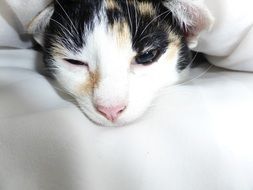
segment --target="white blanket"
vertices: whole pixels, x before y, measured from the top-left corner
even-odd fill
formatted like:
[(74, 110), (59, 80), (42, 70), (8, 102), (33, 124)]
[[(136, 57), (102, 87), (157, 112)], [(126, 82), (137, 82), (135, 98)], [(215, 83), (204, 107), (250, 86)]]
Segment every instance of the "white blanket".
[[(210, 62), (218, 66), (236, 70), (249, 71), (253, 71), (253, 28), (252, 30), (253, 21), (252, 0), (205, 0), (205, 2), (211, 11), (215, 18), (216, 22), (212, 31), (204, 33), (200, 39), (199, 45), (195, 50), (206, 53)], [(18, 0), (0, 0), (0, 46), (5, 47), (13, 47), (24, 48), (31, 47), (31, 43), (29, 38), (25, 33), (27, 25), (38, 12), (42, 10), (51, 0), (28, 0), (24, 1)]]
[(205, 0), (207, 5), (211, 11), (214, 16), (216, 20), (215, 24), (211, 32), (205, 33), (200, 37), (199, 46), (195, 49), (206, 54), (210, 62), (215, 65), (226, 68), (235, 70), (248, 71), (253, 71), (253, 12), (252, 10), (253, 4), (252, 0)]
[[(75, 105), (63, 99), (46, 78), (38, 74), (36, 70), (41, 61), (41, 55), (31, 50), (0, 50), (0, 190), (7, 190), (253, 190), (253, 184), (253, 123), (252, 119), (253, 95), (253, 75), (249, 73), (230, 72), (215, 68), (211, 69), (207, 74), (184, 85), (176, 86), (163, 91), (160, 97), (142, 119), (130, 126), (119, 128), (103, 128), (95, 126), (89, 121)], [(251, 54), (252, 48), (252, 15), (250, 1), (244, 0), (207, 0), (208, 5), (217, 19), (213, 32), (202, 34), (198, 49), (206, 53), (210, 61), (221, 66), (234, 69), (253, 71)], [(24, 36), (25, 27), (36, 14), (47, 5), (48, 1), (26, 0), (0, 0), (0, 45), (3, 49), (7, 47), (26, 48), (31, 47), (30, 37)], [(196, 71), (197, 75), (207, 68), (203, 64), (204, 70)]]
[(252, 136), (253, 132), (252, 110), (253, 104), (253, 74), (237, 72), (230, 72), (215, 68), (211, 69), (207, 74), (184, 85), (178, 86), (165, 90), (144, 117), (130, 126), (118, 128), (105, 128), (96, 126), (87, 119), (77, 107), (62, 98), (54, 89), (50, 82), (35, 70), (37, 64), (41, 62), (40, 55), (32, 50), (0, 50), (0, 190), (7, 190), (253, 190), (253, 140)]

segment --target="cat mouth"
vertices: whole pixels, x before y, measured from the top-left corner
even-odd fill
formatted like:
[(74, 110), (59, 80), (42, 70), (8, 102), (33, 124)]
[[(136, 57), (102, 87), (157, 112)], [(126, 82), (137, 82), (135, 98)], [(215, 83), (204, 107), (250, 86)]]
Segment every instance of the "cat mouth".
[(95, 111), (87, 111), (87, 109), (84, 110), (86, 110), (85, 112), (82, 108), (82, 111), (84, 114), (90, 121), (98, 126), (103, 127), (117, 127), (115, 128), (122, 127), (126, 127), (131, 125), (141, 120), (142, 118), (142, 116), (145, 112), (139, 114), (135, 114), (132, 116), (129, 115), (129, 112), (131, 113), (133, 111), (130, 111), (125, 113), (121, 113), (123, 114), (119, 116), (119, 118), (113, 121), (109, 120)]
[(81, 110), (88, 119), (92, 122), (99, 126), (104, 127), (121, 127), (125, 126), (129, 123), (131, 123), (130, 119), (128, 122), (125, 118), (124, 120), (124, 113), (123, 113), (116, 119), (111, 119), (111, 120), (107, 118), (102, 114), (97, 111), (94, 110), (96, 109), (89, 109), (85, 107), (80, 106)]

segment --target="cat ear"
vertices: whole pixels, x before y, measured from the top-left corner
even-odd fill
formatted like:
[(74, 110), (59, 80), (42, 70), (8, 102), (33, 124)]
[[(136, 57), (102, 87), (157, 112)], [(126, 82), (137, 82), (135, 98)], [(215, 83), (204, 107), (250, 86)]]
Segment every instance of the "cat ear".
[(32, 34), (36, 42), (43, 46), (43, 43), (44, 33), (47, 26), (48, 25), (52, 15), (53, 15), (54, 9), (54, 5), (52, 4), (50, 4), (47, 8), (38, 14), (30, 23), (28, 27), (28, 33)]
[(201, 0), (164, 0), (164, 6), (168, 8), (169, 9), (183, 31), (185, 35), (188, 45), (191, 49), (197, 46), (200, 33), (205, 30), (210, 30), (212, 27), (214, 22), (214, 18), (210, 12)]

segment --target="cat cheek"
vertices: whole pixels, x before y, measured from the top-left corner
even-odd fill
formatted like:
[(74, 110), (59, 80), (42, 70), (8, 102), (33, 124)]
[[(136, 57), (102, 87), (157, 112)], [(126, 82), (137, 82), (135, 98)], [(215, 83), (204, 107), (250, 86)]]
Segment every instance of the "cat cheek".
[(89, 72), (87, 77), (85, 81), (85, 82), (82, 83), (79, 87), (77, 91), (78, 91), (78, 94), (86, 96), (88, 95), (92, 96), (92, 95), (94, 91), (94, 89), (96, 89), (98, 87), (100, 79), (100, 74), (97, 70), (94, 72)]

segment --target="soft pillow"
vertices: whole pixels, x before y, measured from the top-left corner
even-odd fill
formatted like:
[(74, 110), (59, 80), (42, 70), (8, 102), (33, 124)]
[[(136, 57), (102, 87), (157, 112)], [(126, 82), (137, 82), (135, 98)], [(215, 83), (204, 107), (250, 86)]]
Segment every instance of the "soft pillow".
[(51, 0), (28, 0), (24, 1), (18, 0), (0, 0), (0, 48), (28, 48), (32, 46), (30, 34), (29, 36), (26, 29), (29, 23), (32, 19), (34, 17), (49, 4)]
[(246, 71), (253, 71), (253, 31), (252, 24), (253, 26), (253, 21), (252, 0), (205, 0), (205, 2), (215, 18), (215, 22), (213, 28), (210, 32), (206, 32), (201, 35), (198, 47), (195, 49), (206, 54), (209, 61), (213, 64), (217, 66), (235, 70)]

